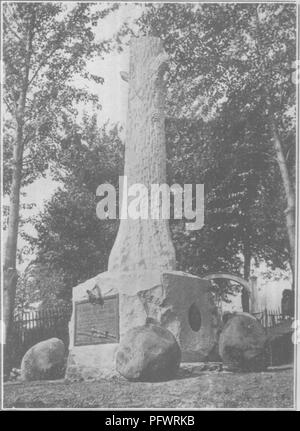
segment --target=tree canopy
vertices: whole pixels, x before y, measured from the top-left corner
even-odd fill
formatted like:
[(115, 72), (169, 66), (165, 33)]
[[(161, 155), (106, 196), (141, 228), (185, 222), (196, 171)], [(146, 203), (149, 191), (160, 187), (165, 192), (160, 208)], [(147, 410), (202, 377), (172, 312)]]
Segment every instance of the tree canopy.
[[(207, 215), (204, 230), (198, 233), (198, 244), (203, 243), (203, 235), (211, 223), (217, 222), (210, 234), (211, 248), (225, 251), (228, 245), (234, 257), (238, 250), (256, 258), (263, 258), (269, 263), (279, 265), (288, 259), (293, 268), (294, 237), (295, 123), (295, 85), (292, 80), (296, 43), (296, 5), (267, 4), (148, 4), (138, 23), (142, 33), (160, 37), (170, 58), (168, 88), (168, 114), (171, 118), (180, 119), (177, 130), (181, 128), (183, 118), (193, 123), (193, 138), (180, 132), (180, 153), (193, 151), (194, 141), (198, 142), (201, 153), (196, 160), (192, 155), (185, 159), (189, 167), (185, 171), (187, 175), (194, 163), (201, 163), (198, 168), (207, 189)], [(214, 125), (207, 134), (207, 126), (213, 119)], [(248, 278), (249, 268), (243, 275)]]
[[(168, 158), (168, 183), (205, 183), (205, 225), (201, 231), (184, 231), (183, 223), (176, 221), (170, 223), (179, 269), (200, 275), (208, 272), (223, 271), (235, 272), (248, 279), (253, 263), (266, 262), (271, 270), (276, 267), (284, 269), (293, 262), (292, 232), (295, 171), (295, 86), (292, 79), (296, 40), (296, 10), (294, 4), (203, 4), (149, 3), (135, 25), (139, 32), (160, 37), (169, 56), (166, 133)], [(107, 260), (116, 233), (117, 223), (97, 220), (95, 190), (98, 185), (105, 182), (116, 184), (118, 176), (123, 173), (122, 145), (118, 128), (97, 128), (95, 118), (85, 118), (83, 128), (72, 125), (67, 114), (65, 123), (67, 134), (56, 141), (55, 176), (63, 185), (49, 201), (41, 215), (34, 221), (39, 239), (30, 242), (37, 247), (37, 260), (53, 270), (64, 272), (65, 296), (70, 295), (70, 287), (106, 269)], [(88, 7), (81, 5), (81, 18), (87, 30), (81, 34), (78, 23), (69, 35), (86, 38), (75, 48), (74, 71), (85, 70), (79, 59), (105, 52), (112, 46), (107, 42), (94, 48), (91, 14), (87, 19)], [(56, 95), (54, 106), (73, 106), (63, 94), (67, 80), (62, 82), (61, 95), (66, 102), (61, 105)], [(60, 58), (48, 68), (60, 74), (60, 59), (64, 68), (66, 59)], [(81, 92), (77, 95), (75, 99), (94, 97)], [(51, 123), (51, 130), (59, 130), (59, 124)], [(126, 26), (123, 36), (134, 31)], [(119, 49), (123, 42), (118, 34), (117, 43)], [(51, 101), (51, 85), (47, 90)], [(37, 81), (37, 92), (41, 88)]]
[(107, 269), (107, 262), (117, 230), (118, 220), (99, 220), (96, 215), (96, 206), (97, 200), (95, 192), (98, 186), (103, 183), (108, 182), (118, 188), (118, 180), (123, 171), (123, 145), (119, 136), (119, 130), (117, 126), (112, 127), (108, 125), (99, 128), (95, 117), (85, 117), (83, 126), (81, 130), (61, 141), (59, 162), (56, 167), (55, 178), (60, 180), (61, 186), (47, 203), (42, 213), (32, 220), (37, 233), (36, 237), (27, 237), (32, 247), (37, 250), (36, 263), (54, 274), (63, 274), (63, 287), (58, 293), (58, 297), (69, 300), (71, 296), (72, 289), (76, 284), (94, 276)]
[[(100, 84), (104, 81), (101, 76), (88, 73), (86, 65), (88, 61), (98, 56), (102, 56), (110, 50), (112, 41), (104, 40), (99, 42), (95, 40), (94, 27), (112, 11), (119, 7), (115, 4), (96, 9), (91, 4), (77, 3), (72, 9), (63, 3), (8, 3), (4, 4), (3, 23), (3, 56), (5, 77), (4, 82), (4, 101), (6, 109), (4, 128), (4, 193), (10, 193), (13, 159), (13, 149), (18, 119), (23, 129), (22, 143), (23, 149), (22, 172), (22, 186), (31, 183), (49, 167), (49, 162), (57, 157), (57, 146), (62, 138), (77, 124), (78, 102), (91, 102), (95, 104), (95, 108), (99, 108), (100, 102), (97, 95), (89, 91), (83, 80), (92, 80)], [(82, 77), (82, 86), (74, 85), (74, 78)], [(21, 110), (21, 97), (23, 97), (24, 110)]]

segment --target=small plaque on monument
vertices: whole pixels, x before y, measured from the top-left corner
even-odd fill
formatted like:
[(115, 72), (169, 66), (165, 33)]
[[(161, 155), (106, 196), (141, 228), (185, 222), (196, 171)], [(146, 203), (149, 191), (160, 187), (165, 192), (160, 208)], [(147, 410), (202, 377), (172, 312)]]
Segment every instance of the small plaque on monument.
[(113, 295), (115, 296), (105, 297), (103, 305), (86, 301), (75, 302), (75, 324), (74, 345), (77, 346), (98, 344), (119, 343), (119, 316), (118, 295)]

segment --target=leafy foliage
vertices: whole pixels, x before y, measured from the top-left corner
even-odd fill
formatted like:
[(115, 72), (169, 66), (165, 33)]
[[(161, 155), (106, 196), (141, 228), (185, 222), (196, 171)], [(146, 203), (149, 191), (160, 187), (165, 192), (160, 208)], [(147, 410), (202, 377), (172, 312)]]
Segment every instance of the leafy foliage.
[(117, 126), (110, 128), (108, 124), (98, 130), (95, 117), (90, 121), (86, 116), (81, 134), (77, 133), (62, 141), (59, 160), (55, 175), (62, 182), (62, 186), (54, 194), (40, 215), (33, 220), (37, 233), (37, 239), (28, 237), (32, 246), (37, 248), (37, 262), (52, 271), (63, 272), (64, 288), (60, 295), (66, 299), (70, 298), (72, 287), (106, 269), (109, 255), (117, 230), (118, 224), (116, 220), (99, 220), (96, 215), (96, 189), (100, 184), (108, 182), (118, 188), (118, 179), (123, 171), (123, 148), (119, 135), (119, 130)]
[(288, 253), (284, 225), (282, 202), (278, 197), (278, 173), (275, 160), (266, 152), (263, 158), (261, 150), (257, 148), (257, 138), (261, 139), (263, 149), (268, 150), (266, 143), (263, 139), (263, 130), (252, 130), (261, 127), (259, 115), (252, 119), (255, 123), (255, 128), (252, 123), (238, 121), (229, 123), (227, 118), (233, 115), (226, 110), (226, 115), (206, 123), (201, 120), (194, 122), (187, 120), (169, 120), (167, 124), (168, 170), (170, 183), (205, 183), (205, 225), (200, 231), (186, 231), (182, 223), (175, 221), (171, 223), (174, 244), (176, 249), (179, 269), (201, 275), (210, 272), (224, 271), (243, 274), (244, 253), (244, 242), (249, 243), (251, 255), (258, 265), (261, 260), (266, 261), (271, 268), (278, 267), (285, 268), (288, 257)]
[(291, 80), (292, 71), (291, 66), (295, 58), (296, 30), (296, 12), (295, 5), (259, 4), (168, 4), (148, 4), (147, 9), (139, 21), (141, 31), (160, 37), (170, 58), (169, 83), (170, 90), (169, 109), (171, 116), (200, 117), (210, 117), (219, 111), (226, 100), (232, 101), (242, 115), (246, 115), (261, 105), (261, 115), (267, 116), (267, 97), (271, 98), (275, 112), (285, 113), (291, 123), (295, 123), (295, 117), (286, 111), (289, 106), (294, 106), (295, 98), (295, 87)]
[[(241, 271), (241, 264), (254, 258), (257, 263), (262, 259), (272, 266), (284, 267), (289, 257), (289, 250), (284, 222), (284, 211), (287, 197), (279, 173), (269, 122), (270, 114), (274, 118), (280, 136), (290, 178), (293, 183), (295, 172), (295, 87), (291, 79), (291, 65), (295, 58), (295, 28), (296, 10), (294, 5), (264, 4), (148, 4), (144, 13), (138, 22), (143, 33), (161, 37), (170, 59), (168, 86), (168, 115), (173, 118), (172, 137), (168, 139), (175, 155), (170, 161), (182, 182), (204, 182), (206, 189), (206, 217), (204, 229), (197, 232), (187, 233), (175, 228), (175, 244), (181, 267), (196, 273), (217, 270)], [(242, 272), (246, 279), (249, 275), (249, 263)]]
[[(57, 160), (57, 146), (63, 136), (73, 128), (77, 120), (77, 104), (81, 102), (94, 104), (95, 108), (100, 108), (98, 97), (92, 93), (84, 85), (74, 86), (73, 79), (92, 80), (99, 84), (103, 83), (103, 78), (88, 73), (86, 67), (88, 61), (109, 51), (112, 43), (105, 40), (96, 43), (93, 28), (102, 19), (117, 8), (117, 4), (95, 9), (92, 4), (77, 3), (71, 7), (62, 2), (52, 3), (12, 3), (4, 5), (4, 31), (3, 54), (5, 75), (4, 88), (4, 100), (7, 111), (4, 126), (4, 192), (9, 194), (12, 174), (12, 150), (16, 133), (16, 118), (23, 127), (23, 167), (22, 182), (23, 186), (32, 182), (47, 169), (51, 160)], [(25, 108), (20, 119), (20, 98), (23, 93), (26, 97)]]
[(31, 310), (34, 305), (40, 309), (55, 306), (64, 305), (63, 292), (65, 286), (62, 272), (57, 271), (53, 272), (47, 266), (43, 266), (32, 262), (27, 268), (25, 272), (19, 277), (17, 286), (15, 306), (15, 314), (21, 313), (25, 311)]

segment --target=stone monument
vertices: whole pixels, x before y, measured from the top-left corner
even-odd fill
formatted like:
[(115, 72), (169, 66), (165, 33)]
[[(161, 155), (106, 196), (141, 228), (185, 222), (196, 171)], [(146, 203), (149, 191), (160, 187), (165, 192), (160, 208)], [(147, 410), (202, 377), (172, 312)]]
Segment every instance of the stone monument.
[[(146, 318), (150, 318), (173, 333), (181, 348), (183, 361), (199, 361), (208, 360), (216, 349), (219, 326), (218, 314), (210, 290), (210, 282), (176, 270), (175, 252), (171, 237), (167, 219), (121, 219), (118, 233), (109, 258), (108, 270), (73, 288), (73, 314), (69, 325), (70, 335), (69, 356), (66, 377), (70, 379), (84, 379), (110, 377), (116, 375), (115, 358), (120, 340), (130, 328), (145, 324)], [(168, 58), (159, 39), (154, 37), (140, 37), (132, 39), (130, 47), (130, 65), (128, 74), (122, 73), (122, 78), (128, 82), (129, 92), (126, 132), (124, 177), (127, 177), (128, 187), (133, 184), (141, 183), (148, 187), (152, 184), (166, 184), (166, 155), (164, 121), (165, 83), (164, 79)]]

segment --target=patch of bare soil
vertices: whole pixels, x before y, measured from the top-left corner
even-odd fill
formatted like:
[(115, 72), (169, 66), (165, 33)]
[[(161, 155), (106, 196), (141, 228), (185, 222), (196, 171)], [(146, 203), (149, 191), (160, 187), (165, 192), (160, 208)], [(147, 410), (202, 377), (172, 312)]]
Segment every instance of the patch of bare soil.
[(180, 378), (166, 382), (154, 383), (135, 383), (120, 379), (85, 382), (67, 383), (63, 381), (49, 382), (12, 383), (4, 385), (4, 408), (32, 408), (36, 409), (45, 408), (158, 408), (174, 409), (193, 408), (199, 409), (208, 408), (226, 408), (233, 409), (240, 408), (244, 409), (253, 408), (293, 408), (293, 369), (280, 369), (260, 373), (252, 373), (238, 374), (214, 371), (204, 371), (198, 374), (184, 375)]

